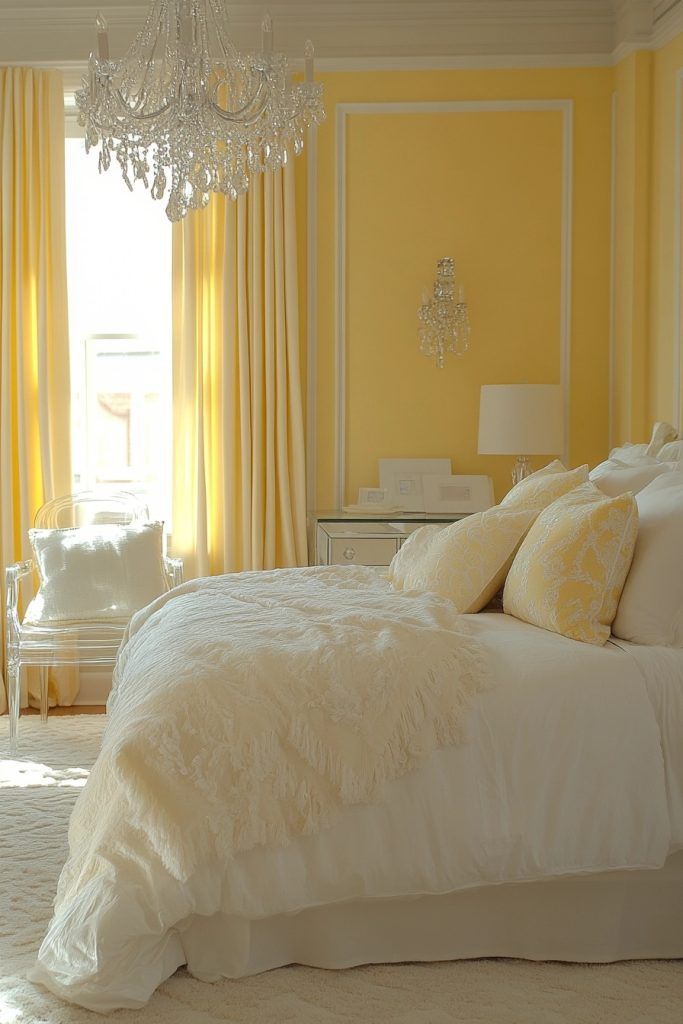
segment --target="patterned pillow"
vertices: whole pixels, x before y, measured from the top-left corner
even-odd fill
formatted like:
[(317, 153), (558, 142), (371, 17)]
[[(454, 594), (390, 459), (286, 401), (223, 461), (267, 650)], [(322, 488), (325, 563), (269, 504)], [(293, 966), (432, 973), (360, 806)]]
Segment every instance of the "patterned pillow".
[(429, 591), (451, 599), (460, 613), (474, 613), (485, 607), (502, 586), (515, 554), (536, 515), (535, 510), (517, 510), (494, 507), (486, 511), (473, 514), (446, 527), (427, 526), (415, 531), (392, 560), (389, 574), (392, 585), (398, 590)]
[(613, 498), (606, 497), (593, 483), (588, 483), (561, 497), (540, 514), (520, 548), (507, 577), (504, 594), (504, 611), (522, 620), (580, 641), (600, 645), (607, 641), (633, 555), (638, 529), (638, 511), (634, 496), (629, 493)]
[(537, 514), (560, 497), (587, 481), (589, 469), (587, 465), (568, 471), (558, 459), (527, 477), (514, 486), (501, 502), (501, 507), (512, 508), (519, 510), (535, 509)]

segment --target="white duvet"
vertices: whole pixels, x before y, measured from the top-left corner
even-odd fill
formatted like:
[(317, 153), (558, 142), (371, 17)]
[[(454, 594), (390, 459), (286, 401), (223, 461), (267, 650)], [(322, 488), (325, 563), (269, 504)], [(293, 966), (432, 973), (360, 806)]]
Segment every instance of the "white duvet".
[[(222, 856), (188, 836), (192, 857), (180, 866), (173, 850), (151, 849), (143, 824), (114, 803), (102, 807), (101, 831), (89, 840), (89, 857), (81, 859), (83, 837), (71, 835), (71, 851), (52, 922), (31, 977), (64, 997), (98, 1010), (143, 1004), (157, 985), (186, 959), (197, 976), (210, 974), (191, 950), (182, 950), (183, 924), (197, 915), (227, 914), (256, 919), (339, 901), (451, 892), (470, 887), (624, 868), (659, 868), (672, 851), (683, 846), (683, 766), (678, 750), (683, 712), (683, 687), (680, 652), (666, 652), (663, 676), (641, 649), (608, 644), (604, 649), (583, 645), (494, 613), (467, 617), (470, 632), (481, 648), (489, 671), (488, 686), (475, 696), (466, 720), (466, 741), (433, 750), (403, 776), (390, 779), (370, 803), (338, 807), (326, 828), (293, 838), (287, 845), (269, 843)], [(127, 730), (140, 724), (144, 698), (121, 689), (115, 694), (104, 747), (124, 741)], [(397, 598), (387, 583), (365, 570), (335, 570), (362, 584), (379, 608)], [(172, 653), (184, 672), (202, 635), (189, 635)], [(166, 668), (148, 664), (144, 693), (167, 683)], [(126, 767), (143, 782), (152, 759), (143, 757)], [(170, 786), (158, 814), (179, 815)], [(415, 597), (400, 595), (411, 615), (416, 615)], [(171, 729), (165, 742), (178, 742)], [(179, 778), (178, 794), (188, 792)]]

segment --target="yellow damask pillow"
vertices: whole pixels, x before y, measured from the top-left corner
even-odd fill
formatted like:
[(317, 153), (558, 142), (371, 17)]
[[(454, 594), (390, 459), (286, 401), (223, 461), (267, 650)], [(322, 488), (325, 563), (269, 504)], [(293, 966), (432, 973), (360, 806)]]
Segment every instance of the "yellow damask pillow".
[(585, 465), (573, 470), (567, 470), (559, 460), (555, 460), (547, 466), (527, 477), (514, 486), (501, 502), (501, 507), (520, 509), (535, 509), (538, 513), (559, 498), (588, 480), (589, 467)]
[(504, 593), (504, 612), (520, 619), (570, 638), (598, 645), (607, 641), (633, 555), (638, 529), (637, 505), (631, 492), (610, 499), (592, 483), (588, 483), (565, 495), (541, 512), (518, 551), (507, 578)]
[(461, 613), (472, 613), (481, 610), (501, 588), (516, 552), (536, 514), (535, 510), (503, 509), (497, 506), (486, 511), (473, 514), (446, 527), (427, 526), (415, 531), (392, 560), (389, 574), (392, 585), (398, 590), (427, 591), (449, 598)]

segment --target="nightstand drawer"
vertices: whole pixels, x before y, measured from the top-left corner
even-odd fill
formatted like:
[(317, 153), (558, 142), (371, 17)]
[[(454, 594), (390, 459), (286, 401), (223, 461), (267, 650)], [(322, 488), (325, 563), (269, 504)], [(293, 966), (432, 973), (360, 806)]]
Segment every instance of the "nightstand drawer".
[(329, 560), (331, 564), (351, 564), (373, 566), (388, 566), (398, 549), (398, 539), (386, 538), (375, 538), (348, 537), (344, 538), (330, 538), (329, 545)]

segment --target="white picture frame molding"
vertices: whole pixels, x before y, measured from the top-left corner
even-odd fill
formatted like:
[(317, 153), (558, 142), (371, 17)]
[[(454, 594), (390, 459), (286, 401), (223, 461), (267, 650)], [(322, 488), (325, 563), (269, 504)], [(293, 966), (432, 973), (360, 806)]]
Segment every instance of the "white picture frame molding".
[(346, 275), (347, 253), (347, 123), (350, 116), (381, 114), (413, 114), (524, 111), (540, 112), (557, 111), (562, 115), (563, 132), (561, 249), (560, 326), (560, 383), (562, 388), (564, 412), (562, 459), (567, 462), (569, 458), (571, 342), (573, 168), (573, 100), (569, 99), (518, 100), (338, 103), (336, 110), (336, 245), (335, 357), (336, 377), (335, 402), (335, 501), (338, 508), (344, 504), (346, 477), (347, 332), (346, 327), (347, 290)]
[(674, 143), (674, 194), (673, 198), (674, 220), (673, 285), (672, 377), (673, 381), (673, 423), (680, 435), (683, 425), (683, 386), (681, 376), (683, 372), (683, 179), (683, 67), (677, 71), (676, 88)]

